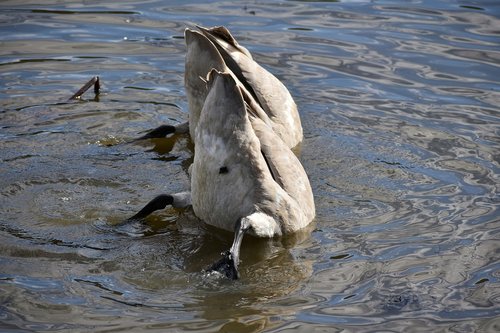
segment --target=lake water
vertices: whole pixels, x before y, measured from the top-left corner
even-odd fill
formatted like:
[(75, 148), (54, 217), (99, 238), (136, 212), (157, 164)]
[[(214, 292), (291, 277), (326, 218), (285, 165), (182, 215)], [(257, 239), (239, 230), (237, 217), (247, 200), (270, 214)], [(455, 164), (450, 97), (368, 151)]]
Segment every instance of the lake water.
[[(10, 1), (0, 1), (0, 332), (6, 332), (451, 332), (500, 332), (500, 215), (499, 211), (500, 157), (500, 5), (499, 1), (240, 1)], [(244, 239), (240, 281), (230, 282), (202, 273), (232, 243), (232, 235), (206, 226), (188, 210), (166, 209), (148, 218), (146, 225), (113, 226), (135, 212), (156, 195), (189, 189), (187, 170), (192, 160), (192, 143), (183, 135), (131, 144), (125, 142), (161, 124), (186, 122), (188, 112), (183, 84), (185, 48), (182, 31), (197, 24), (205, 26), (226, 25), (257, 60), (286, 84), (299, 106), (305, 137), (298, 155), (310, 177), (318, 213), (311, 228), (285, 240)], [(88, 91), (79, 102), (66, 100), (95, 74), (102, 79), (102, 92), (98, 98)]]

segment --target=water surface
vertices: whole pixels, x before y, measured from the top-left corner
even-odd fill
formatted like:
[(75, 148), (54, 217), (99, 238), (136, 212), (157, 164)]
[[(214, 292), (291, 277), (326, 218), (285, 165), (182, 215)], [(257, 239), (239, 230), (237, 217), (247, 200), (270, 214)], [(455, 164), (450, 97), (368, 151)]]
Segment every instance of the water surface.
[[(0, 332), (106, 332), (110, 331), (165, 332), (173, 331), (228, 332), (496, 332), (500, 330), (499, 196), (500, 102), (500, 5), (493, 1), (262, 1), (129, 1), (108, 1), (1, 1), (0, 6), (0, 281)], [(156, 195), (188, 189), (187, 169), (192, 161), (192, 144), (186, 135), (131, 144), (124, 143), (159, 124), (185, 122), (188, 112), (183, 84), (185, 48), (182, 31), (197, 24), (207, 26), (226, 25), (261, 64), (280, 78), (290, 90), (299, 107), (305, 135), (299, 154), (312, 183), (318, 214), (311, 228), (285, 240), (244, 239), (240, 282), (224, 281), (201, 273), (231, 244), (232, 235), (204, 225), (188, 210), (167, 209), (148, 218), (146, 226), (113, 227)], [(95, 74), (101, 77), (103, 88), (99, 97), (87, 92), (79, 102), (66, 99)]]

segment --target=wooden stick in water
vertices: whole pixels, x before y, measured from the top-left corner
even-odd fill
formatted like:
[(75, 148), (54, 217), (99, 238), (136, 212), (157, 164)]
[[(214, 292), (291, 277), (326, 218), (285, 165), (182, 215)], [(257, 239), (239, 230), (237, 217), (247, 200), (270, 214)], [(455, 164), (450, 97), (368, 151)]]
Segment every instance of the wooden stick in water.
[(94, 92), (97, 96), (99, 93), (100, 87), (99, 76), (95, 76), (90, 80), (76, 92), (73, 96), (69, 98), (69, 100), (78, 99), (93, 85), (94, 87)]
[(96, 78), (96, 82), (94, 84), (94, 93), (96, 96), (99, 95), (100, 89), (100, 81), (98, 76), (94, 77)]

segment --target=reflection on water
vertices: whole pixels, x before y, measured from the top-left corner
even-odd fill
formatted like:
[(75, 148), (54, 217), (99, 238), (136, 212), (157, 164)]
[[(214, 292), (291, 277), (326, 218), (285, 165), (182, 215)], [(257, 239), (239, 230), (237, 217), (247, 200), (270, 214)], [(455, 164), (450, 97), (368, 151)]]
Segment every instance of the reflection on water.
[[(0, 133), (0, 328), (4, 331), (175, 331), (180, 330), (240, 332), (269, 331), (405, 331), (497, 332), (500, 326), (498, 233), (499, 137), (499, 4), (488, 0), (471, 3), (425, 1), (412, 3), (351, 1), (217, 2), (154, 1), (93, 3), (44, 1), (3, 1), (0, 5)], [(187, 170), (192, 160), (192, 143), (183, 135), (127, 145), (128, 140), (160, 124), (184, 122), (188, 115), (183, 86), (184, 54), (183, 28), (195, 25), (227, 25), (256, 58), (289, 87), (300, 109), (306, 137), (299, 155), (311, 179), (317, 206), (317, 218), (312, 228), (287, 239), (267, 241), (248, 238), (244, 239), (240, 281), (229, 282), (202, 272), (232, 242), (232, 235), (204, 225), (188, 210), (168, 209), (149, 218), (146, 225), (114, 226), (158, 193), (184, 191), (189, 185)], [(103, 80), (102, 94), (96, 99), (88, 92), (81, 101), (67, 103), (67, 98), (94, 74)]]

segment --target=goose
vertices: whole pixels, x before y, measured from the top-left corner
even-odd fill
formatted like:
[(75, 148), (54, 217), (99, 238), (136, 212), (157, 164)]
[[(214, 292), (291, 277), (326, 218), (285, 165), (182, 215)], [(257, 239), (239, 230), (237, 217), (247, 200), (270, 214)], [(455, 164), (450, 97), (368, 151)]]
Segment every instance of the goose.
[(145, 135), (141, 139), (164, 136), (171, 133), (185, 133), (189, 131), (192, 140), (196, 144), (195, 132), (207, 94), (205, 79), (210, 70), (215, 69), (219, 71), (232, 73), (237, 83), (246, 89), (255, 102), (259, 104), (261, 111), (260, 118), (271, 126), (274, 131), (285, 143), (290, 149), (295, 147), (303, 140), (303, 132), (297, 107), (291, 95), (282, 82), (256, 62), (248, 50), (239, 44), (231, 34), (228, 29), (222, 26), (210, 28), (197, 26), (200, 31), (187, 28), (184, 33), (187, 50), (185, 62), (185, 85), (189, 114), (189, 124), (185, 123), (176, 126), (168, 125), (161, 126)]
[(152, 212), (170, 205), (177, 207), (191, 206), (195, 215), (205, 223), (234, 233), (234, 239), (231, 248), (223, 254), (221, 259), (209, 267), (208, 271), (216, 271), (231, 279), (239, 279), (238, 265), (243, 237), (247, 232), (257, 237), (271, 238), (293, 233), (306, 227), (315, 217), (314, 199), (308, 177), (297, 157), (270, 125), (263, 121), (258, 115), (263, 112), (258, 104), (254, 103), (250, 94), (237, 80), (232, 72), (222, 72), (212, 69), (207, 76), (207, 84), (208, 92), (195, 131), (194, 160), (191, 169), (191, 191), (177, 194), (166, 194), (156, 197), (131, 219), (143, 218)]
[(315, 213), (314, 199), (308, 178), (299, 160), (287, 145), (272, 128), (258, 117), (259, 111), (254, 109), (256, 105), (248, 102), (251, 98), (250, 93), (239, 84), (232, 73), (218, 71), (214, 69), (209, 73), (207, 83), (209, 90), (195, 132), (195, 150), (191, 178), (191, 202), (195, 215), (206, 223), (235, 233), (233, 244), (221, 260), (211, 266), (210, 270), (218, 271), (233, 279), (239, 278), (238, 268), (240, 248), (243, 237), (246, 232), (258, 237), (270, 238), (295, 232), (305, 227), (313, 220)]

